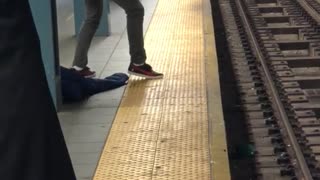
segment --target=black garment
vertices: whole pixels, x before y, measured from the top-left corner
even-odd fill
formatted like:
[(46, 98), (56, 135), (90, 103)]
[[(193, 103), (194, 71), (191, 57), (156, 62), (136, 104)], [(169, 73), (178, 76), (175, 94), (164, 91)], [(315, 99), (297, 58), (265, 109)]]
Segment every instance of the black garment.
[(28, 0), (0, 0), (0, 180), (76, 180), (60, 126), (49, 92), (41, 57), (39, 41), (31, 14)]
[(88, 97), (98, 93), (117, 88), (122, 86), (125, 85), (129, 77), (126, 74), (122, 73), (116, 73), (103, 79), (85, 78), (83, 77), (73, 70), (62, 67), (60, 67), (61, 77), (62, 90), (62, 94), (64, 102), (74, 102), (83, 100)]

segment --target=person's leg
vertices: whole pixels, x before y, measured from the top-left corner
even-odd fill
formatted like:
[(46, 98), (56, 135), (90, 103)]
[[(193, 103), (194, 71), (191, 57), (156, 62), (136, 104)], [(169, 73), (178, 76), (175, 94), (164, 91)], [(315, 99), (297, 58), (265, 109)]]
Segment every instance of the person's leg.
[(145, 63), (146, 59), (146, 55), (144, 47), (143, 30), (144, 8), (142, 4), (141, 4), (139, 0), (113, 0), (114, 2), (124, 9), (127, 15), (127, 29), (129, 44), (130, 49), (131, 61), (132, 62), (136, 64), (141, 64)]
[(144, 8), (142, 4), (141, 4), (139, 0), (112, 0), (124, 9), (127, 15), (127, 29), (130, 51), (131, 59), (131, 63), (128, 70), (130, 74), (131, 74), (148, 78), (162, 78), (163, 74), (153, 71), (151, 66), (145, 63), (146, 61), (146, 53), (144, 47), (143, 30)]
[(89, 96), (102, 92), (114, 89), (122, 86), (125, 85), (128, 79), (128, 76), (125, 74), (120, 75), (122, 76), (116, 75), (115, 74), (113, 75), (108, 77), (104, 79), (95, 79), (87, 78), (86, 81), (86, 86), (84, 86), (85, 91), (88, 96)]
[(73, 63), (73, 66), (75, 66), (76, 70), (80, 70), (87, 67), (88, 61), (88, 53), (91, 43), (92, 40), (97, 29), (99, 25), (103, 9), (103, 0), (85, 0), (86, 8), (86, 18), (84, 23), (79, 34), (75, 55)]

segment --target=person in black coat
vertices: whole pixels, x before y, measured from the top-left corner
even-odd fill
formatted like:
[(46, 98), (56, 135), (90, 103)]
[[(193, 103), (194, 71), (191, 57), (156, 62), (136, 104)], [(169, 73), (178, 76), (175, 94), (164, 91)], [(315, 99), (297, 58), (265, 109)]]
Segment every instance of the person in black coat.
[(39, 40), (32, 17), (28, 0), (0, 0), (0, 180), (76, 180), (74, 172), (54, 106), (49, 91), (41, 58)]

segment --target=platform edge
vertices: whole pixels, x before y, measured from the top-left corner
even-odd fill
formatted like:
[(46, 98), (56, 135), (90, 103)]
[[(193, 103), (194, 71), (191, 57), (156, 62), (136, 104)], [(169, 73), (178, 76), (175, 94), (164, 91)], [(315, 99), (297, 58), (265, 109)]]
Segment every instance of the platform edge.
[(229, 180), (231, 179), (227, 145), (227, 140), (223, 112), (220, 86), (219, 75), (218, 62), (216, 50), (214, 26), (210, 0), (203, 0), (203, 10), (204, 32), (204, 51), (206, 84), (208, 111), (209, 131), (209, 144), (210, 150), (209, 150), (211, 162), (211, 179), (216, 180)]

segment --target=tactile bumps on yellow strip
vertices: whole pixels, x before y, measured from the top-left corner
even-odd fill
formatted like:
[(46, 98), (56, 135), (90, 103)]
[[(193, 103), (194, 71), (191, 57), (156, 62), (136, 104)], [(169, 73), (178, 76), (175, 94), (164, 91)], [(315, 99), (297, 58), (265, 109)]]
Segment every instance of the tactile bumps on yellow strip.
[(148, 30), (145, 41), (148, 61), (157, 71), (163, 72), (165, 76), (163, 80), (144, 80), (139, 78), (131, 77), (130, 81), (118, 111), (99, 163), (94, 180), (118, 180), (127, 179), (131, 180), (160, 179), (206, 180), (210, 178), (210, 167), (208, 137), (208, 130), (207, 107), (204, 61), (203, 19), (202, 14), (203, 0), (159, 0), (155, 13)]

